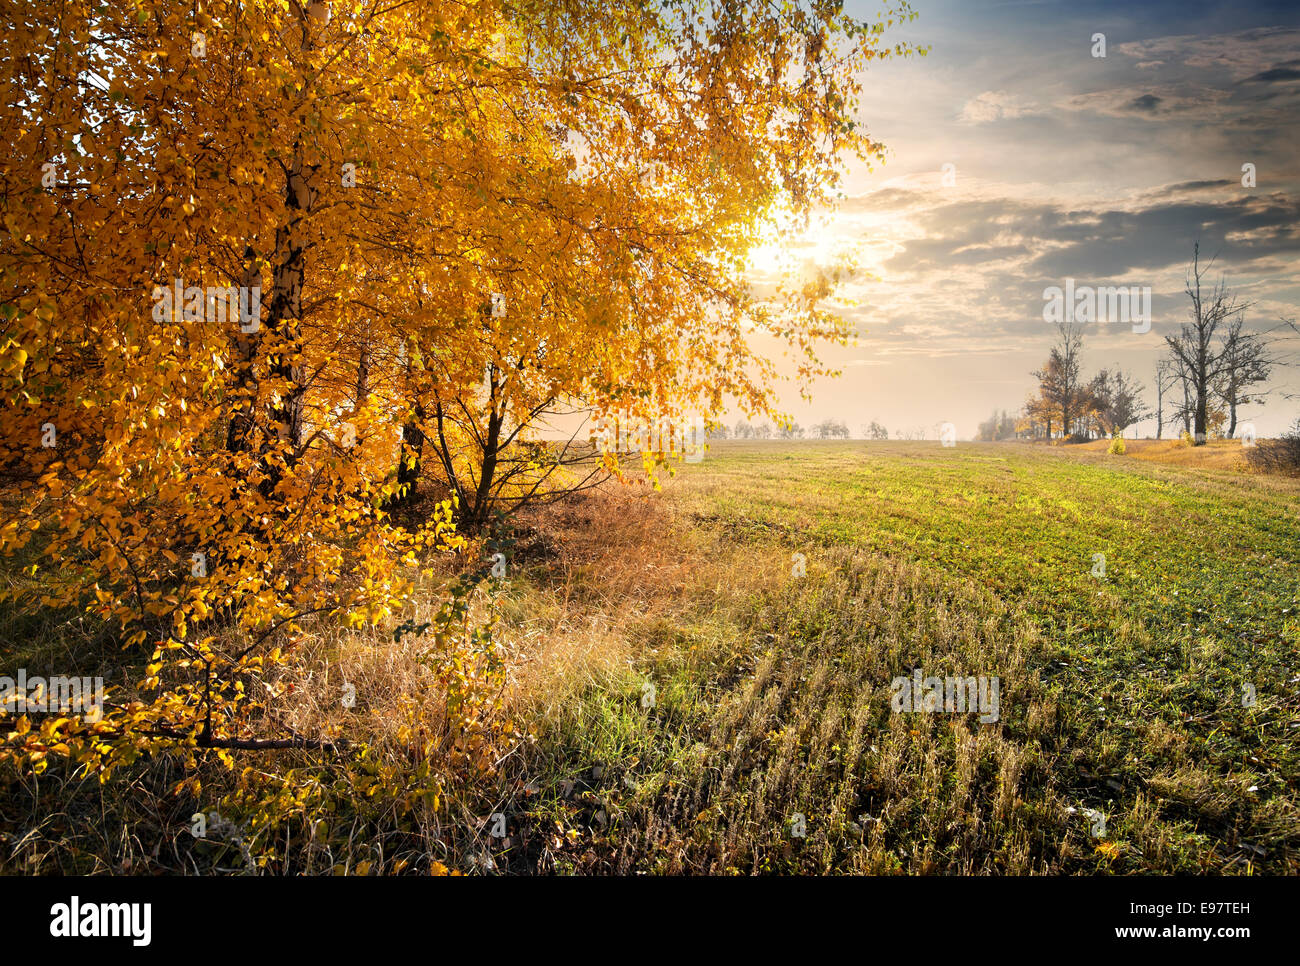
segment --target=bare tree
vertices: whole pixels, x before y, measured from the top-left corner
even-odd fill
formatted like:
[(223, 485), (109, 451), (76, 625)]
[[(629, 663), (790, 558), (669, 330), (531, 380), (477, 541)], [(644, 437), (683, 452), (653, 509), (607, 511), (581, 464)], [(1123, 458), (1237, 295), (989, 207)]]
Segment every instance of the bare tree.
[[(1239, 407), (1262, 401), (1268, 393), (1260, 387), (1268, 380), (1274, 367), (1284, 361), (1274, 350), (1274, 340), (1270, 332), (1247, 332), (1244, 327), (1244, 314), (1237, 314), (1229, 323), (1222, 340), (1220, 374), (1216, 387), (1216, 393), (1227, 408), (1229, 423), (1226, 436), (1235, 437)], [(1294, 323), (1284, 319), (1281, 326), (1294, 328)]]
[(1203, 270), (1199, 263), (1199, 243), (1197, 243), (1185, 287), (1186, 292), (1192, 302), (1191, 320), (1183, 324), (1178, 334), (1165, 337), (1172, 356), (1181, 366), (1185, 384), (1190, 391), (1192, 431), (1195, 445), (1206, 443), (1209, 426), (1211, 394), (1224, 375), (1226, 362), (1222, 346), (1215, 348), (1215, 334), (1233, 318), (1244, 313), (1251, 303), (1243, 303), (1230, 292), (1222, 278), (1207, 292), (1203, 290), (1202, 280), (1213, 264), (1213, 258)]

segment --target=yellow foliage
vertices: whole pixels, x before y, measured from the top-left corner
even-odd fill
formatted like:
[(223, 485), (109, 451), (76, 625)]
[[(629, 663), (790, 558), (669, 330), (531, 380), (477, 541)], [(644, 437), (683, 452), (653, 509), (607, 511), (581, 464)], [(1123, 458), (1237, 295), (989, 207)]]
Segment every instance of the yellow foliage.
[[(772, 297), (754, 295), (745, 274), (745, 255), (783, 212), (797, 222), (837, 193), (846, 153), (877, 159), (882, 151), (854, 121), (864, 66), (907, 49), (826, 5), (702, 7), (530, 0), (504, 5), (334, 0), (324, 21), (280, 1), (74, 3), (12, 7), (2, 38), (5, 240), (0, 246), (0, 466), (21, 482), (15, 514), (0, 523), (0, 553), (36, 557), (46, 607), (89, 600), (87, 610), (121, 629), (121, 644), (151, 650), (138, 700), (111, 701), (102, 721), (66, 718), (36, 731), (20, 716), (5, 749), (37, 768), (59, 753), (105, 775), (157, 748), (223, 748), (223, 758), (277, 732), (270, 684), (308, 618), (381, 626), (403, 612), (418, 562), (461, 545), (447, 501), (418, 524), (399, 524), (390, 511), (425, 424), (442, 408), (472, 401), (487, 371), (500, 377), (493, 404), (519, 423), (540, 401), (562, 398), (599, 411), (657, 416), (719, 412), (729, 396), (756, 413), (772, 406), (774, 365), (753, 347), (768, 338), (793, 353), (803, 384), (825, 372), (815, 348), (848, 338), (848, 325), (825, 307), (838, 274), (786, 280)], [(444, 768), (479, 770), (511, 729), (494, 721), (499, 670), (463, 619), (463, 598), (452, 597), (440, 640), (448, 645), (439, 667), (453, 729), (437, 741), (414, 719), (410, 737)]]

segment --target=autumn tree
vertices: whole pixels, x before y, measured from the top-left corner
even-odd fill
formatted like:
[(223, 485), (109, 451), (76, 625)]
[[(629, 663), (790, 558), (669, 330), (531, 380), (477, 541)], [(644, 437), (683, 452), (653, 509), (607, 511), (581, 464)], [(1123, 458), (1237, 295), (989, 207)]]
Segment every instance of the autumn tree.
[(1076, 431), (1075, 423), (1079, 416), (1085, 388), (1082, 382), (1081, 367), (1082, 333), (1077, 324), (1068, 322), (1058, 323), (1057, 343), (1051, 349), (1047, 363), (1033, 374), (1039, 383), (1039, 395), (1044, 404), (1059, 413), (1062, 435), (1067, 438)]
[[(116, 5), (7, 6), (0, 58), (5, 75), (3, 208), (0, 465), (23, 484), (15, 515), (0, 525), (0, 551), (25, 555), (43, 602), (83, 607), (107, 621), (143, 659), (140, 685), (114, 697), (101, 721), (75, 715), (16, 724), (10, 749), (36, 768), (55, 753), (104, 773), (157, 748), (335, 747), (335, 735), (297, 735), (276, 713), (274, 682), (312, 618), (358, 627), (393, 623), (407, 607), (416, 569), (430, 552), (458, 545), (451, 517), (495, 498), (502, 445), (532, 445), (526, 427), (552, 404), (652, 418), (717, 414), (732, 399), (750, 413), (772, 413), (776, 364), (754, 348), (769, 337), (795, 356), (801, 386), (825, 372), (817, 347), (847, 339), (849, 326), (827, 306), (839, 278), (834, 268), (785, 280), (774, 296), (755, 296), (744, 277), (747, 252), (779, 218), (789, 231), (838, 192), (845, 157), (882, 154), (856, 118), (863, 67), (908, 47), (882, 46), (881, 31), (825, 3), (612, 5), (532, 0), (510, 4), (146, 0)], [(450, 498), (418, 524), (397, 520), (393, 512), (430, 465), (442, 466)], [(464, 607), (448, 605), (436, 635), (448, 648), (477, 646)], [(480, 728), (491, 703), (465, 700), (457, 727)], [(494, 664), (484, 649), (454, 654), (456, 674)], [(476, 732), (463, 746), (490, 768), (492, 746)], [(475, 445), (482, 426), (497, 440)]]

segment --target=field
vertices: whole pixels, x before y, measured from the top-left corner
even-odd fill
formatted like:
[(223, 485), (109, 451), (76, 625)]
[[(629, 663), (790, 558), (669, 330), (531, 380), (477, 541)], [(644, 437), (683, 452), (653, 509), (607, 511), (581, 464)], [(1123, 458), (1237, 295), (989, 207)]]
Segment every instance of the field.
[[(529, 737), (502, 761), (493, 781), (418, 822), (351, 811), (353, 852), (285, 859), (286, 868), (356, 872), (415, 869), (435, 851), (454, 870), (517, 873), (1294, 873), (1300, 870), (1300, 565), (1300, 481), (1031, 445), (844, 442), (722, 443), (654, 491), (644, 485), (612, 487), (536, 511), (521, 527), (495, 630), (510, 669), (505, 707)], [(2, 866), (33, 871), (221, 870), (233, 860), (196, 857), (187, 817), (205, 803), (164, 793), (180, 775), (178, 763), (164, 757), (119, 789), (58, 774), (10, 783), (0, 801)], [(389, 635), (321, 638), (299, 689), (299, 727), (319, 723), (323, 696), (348, 676), (369, 694), (365, 710), (393, 736), (403, 702), (419, 689), (407, 648)], [(892, 681), (922, 675), (998, 678), (997, 713), (894, 713)], [(40, 649), (69, 648), (68, 619), (8, 617), (3, 633)], [(204, 779), (219, 788), (221, 768)]]
[[(1300, 566), (1300, 486), (1293, 482), (1020, 445), (810, 442), (797, 444), (723, 443), (641, 506), (596, 497), (567, 519), (594, 534), (537, 558), (515, 590), (518, 615), (564, 612), (551, 627), (576, 636), (570, 659), (548, 655), (555, 679), (531, 687), (539, 736), (520, 777), (534, 787), (501, 806), (518, 810), (522, 843), (497, 858), (513, 870), (716, 872), (1295, 873), (1300, 832), (1296, 782), (1300, 769)], [(918, 667), (928, 675), (997, 675), (1001, 689), (998, 721), (981, 724), (977, 715), (892, 713), (890, 681)], [(590, 623), (604, 628), (605, 648), (592, 644)], [(806, 556), (806, 577), (793, 576), (797, 552)]]

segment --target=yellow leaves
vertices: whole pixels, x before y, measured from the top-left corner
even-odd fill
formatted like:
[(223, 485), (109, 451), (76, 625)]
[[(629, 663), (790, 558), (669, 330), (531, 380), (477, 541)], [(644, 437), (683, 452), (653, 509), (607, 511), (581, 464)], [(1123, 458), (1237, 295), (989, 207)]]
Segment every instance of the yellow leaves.
[(23, 372), (28, 359), (28, 352), (11, 339), (0, 359), (0, 369), (19, 383), (22, 383)]
[[(32, 107), (32, 135), (13, 146), (12, 170), (40, 172), (47, 150), (81, 136), (80, 171), (60, 172), (59, 186), (91, 183), (94, 190), (41, 194), (42, 209), (4, 211), (10, 238), (40, 238), (40, 251), (0, 251), (0, 269), (29, 283), (6, 320), (0, 379), (24, 382), (23, 405), (52, 414), (61, 444), (32, 467), (57, 508), (0, 528), (4, 548), (49, 542), (42, 574), (52, 606), (93, 594), (92, 610), (122, 626), (127, 648), (148, 644), (143, 625), (170, 627), (174, 635), (144, 668), (148, 699), (101, 722), (107, 748), (116, 729), (192, 728), (197, 706), (227, 713), (223, 729), (259, 720), (232, 678), (246, 674), (265, 703), (261, 676), (286, 660), (274, 633), (244, 662), (233, 657), (274, 624), (315, 609), (357, 630), (404, 605), (407, 575), (430, 552), (463, 546), (449, 500), (412, 533), (381, 517), (393, 493), (404, 423), (435, 394), (458, 401), (498, 361), (518, 371), (497, 402), (513, 418), (552, 396), (601, 402), (624, 389), (639, 402), (748, 390), (746, 328), (756, 318), (738, 262), (757, 214), (775, 200), (761, 161), (799, 155), (817, 172), (827, 161), (813, 125), (778, 144), (760, 118), (770, 105), (824, 115), (817, 87), (783, 90), (753, 82), (709, 125), (697, 124), (695, 84), (726, 64), (645, 43), (660, 27), (656, 5), (584, 10), (583, 43), (565, 41), (563, 13), (539, 7), (530, 75), (479, 60), (515, 61), (526, 45), (519, 26), (495, 9), (404, 3), (374, 10), (369, 43), (336, 27), (314, 31), (315, 50), (298, 52), (284, 3), (222, 6), (220, 27), (248, 56), (193, 62), (190, 32), (214, 27), (206, 12), (146, 0), (96, 11), (95, 27), (121, 44), (109, 92), (87, 87), (76, 61), (51, 60), (52, 81), (86, 100), (75, 112)], [(490, 680), (454, 626), (434, 635), (456, 657), (437, 672), (454, 697), (467, 757), (484, 753)], [(152, 291), (170, 286), (261, 286), (258, 332), (201, 313), (152, 323)], [(298, 391), (317, 439), (281, 440), (268, 426), (289, 427), (282, 408)], [(175, 656), (190, 628), (222, 612), (238, 613), (237, 625)], [(286, 205), (285, 173), (296, 161), (318, 166), (303, 207)], [(832, 328), (811, 314), (762, 328), (794, 344)], [(292, 325), (269, 316), (275, 288), (305, 293)], [(31, 433), (23, 439), (0, 427), (0, 463), (15, 452), (31, 465)], [(336, 418), (344, 412), (355, 423), (357, 445), (339, 454)], [(627, 190), (652, 162), (666, 168), (652, 191)], [(474, 455), (469, 432), (448, 444), (462, 465)], [(32, 17), (45, 33), (65, 11), (38, 7)], [(507, 294), (505, 316), (481, 315), (496, 290)], [(252, 436), (241, 450), (232, 431), (245, 411)], [(647, 82), (667, 68), (678, 70), (681, 88)], [(105, 221), (107, 201), (115, 205), (113, 232), (83, 230)], [(202, 577), (191, 570), (191, 552), (208, 552)], [(443, 753), (409, 727), (401, 739)], [(741, 17), (735, 50), (755, 40)], [(82, 130), (86, 116), (111, 118), (92, 134)], [(285, 271), (301, 243), (302, 274)], [(346, 184), (345, 162), (366, 175)], [(657, 144), (640, 137), (654, 120)], [(207, 667), (218, 688), (202, 692)], [(577, 129), (599, 150), (578, 147)]]
[(1102, 856), (1109, 860), (1113, 860), (1119, 857), (1123, 852), (1124, 848), (1122, 844), (1114, 841), (1104, 841), (1095, 846), (1094, 853)]

